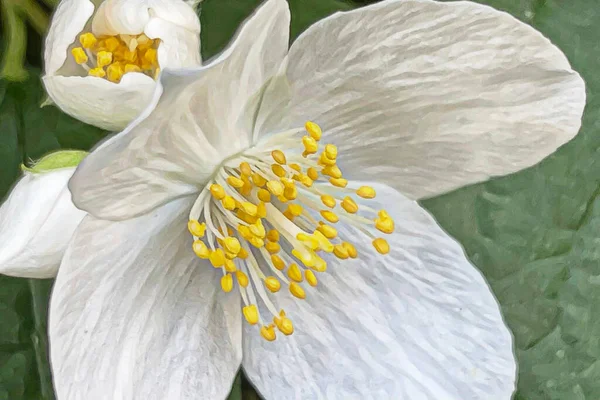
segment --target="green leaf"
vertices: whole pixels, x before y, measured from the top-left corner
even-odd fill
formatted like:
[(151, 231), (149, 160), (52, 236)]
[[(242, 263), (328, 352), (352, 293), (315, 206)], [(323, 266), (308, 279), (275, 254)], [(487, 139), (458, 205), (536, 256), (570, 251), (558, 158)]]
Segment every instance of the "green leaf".
[(483, 271), (501, 304), (507, 322), (514, 333), (519, 364), (518, 400), (591, 400), (600, 398), (600, 343), (598, 336), (600, 329), (600, 244), (600, 123), (600, 77), (598, 69), (600, 27), (597, 1), (579, 0), (564, 1), (558, 0), (535, 1), (490, 0), (482, 2), (507, 11), (541, 31), (565, 52), (575, 70), (581, 73), (587, 84), (588, 102), (581, 131), (575, 139), (536, 167), (512, 176), (473, 186), (424, 203), (431, 210), (443, 227), (463, 244), (470, 258)]

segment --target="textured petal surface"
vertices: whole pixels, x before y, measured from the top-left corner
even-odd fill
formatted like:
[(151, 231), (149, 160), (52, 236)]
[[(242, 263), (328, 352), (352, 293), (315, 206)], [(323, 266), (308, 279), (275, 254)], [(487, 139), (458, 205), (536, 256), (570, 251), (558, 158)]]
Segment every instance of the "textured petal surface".
[(579, 129), (585, 101), (584, 83), (577, 73), (572, 71), (565, 56), (537, 31), (505, 13), (471, 2), (440, 2), (425, 0), (384, 1), (348, 13), (339, 13), (315, 24), (297, 39), (290, 50), (287, 77), (291, 99), (286, 112), (281, 101), (264, 101), (272, 108), (263, 110), (272, 122), (262, 127), (264, 133), (300, 126), (309, 118), (320, 123), (326, 133), (325, 140), (337, 143), (346, 160), (345, 171), (355, 179), (375, 180), (385, 182), (412, 198), (428, 197), (495, 176), (511, 173), (537, 163), (575, 135)]
[(306, 287), (306, 300), (297, 300), (284, 290), (274, 296), (276, 306), (284, 309), (296, 328), (292, 336), (286, 337), (280, 334), (275, 342), (266, 342), (250, 327), (244, 331), (244, 369), (251, 381), (266, 399), (371, 399), (492, 400), (509, 399), (514, 389), (516, 369), (512, 348), (512, 338), (501, 317), (498, 305), (482, 276), (467, 260), (460, 245), (450, 238), (418, 204), (382, 185), (376, 186), (378, 198), (384, 203), (375, 205), (385, 208), (396, 221), (396, 232), (387, 237), (392, 251), (386, 256), (377, 255), (371, 246), (370, 239), (357, 229), (339, 227), (341, 237), (357, 244), (359, 259), (342, 261), (329, 257), (327, 272), (319, 275), (317, 288)]
[(224, 399), (228, 394), (241, 360), (240, 297), (222, 295), (219, 284), (219, 276), (210, 264), (200, 262), (191, 250), (191, 238), (186, 229), (188, 200), (179, 200), (140, 218), (118, 223), (97, 220), (90, 216), (83, 221), (66, 253), (54, 287), (51, 303), (49, 328), (53, 373), (57, 397), (63, 400), (98, 399)]
[(84, 212), (75, 208), (71, 201), (71, 197), (66, 184), (76, 168), (68, 168), (42, 174), (34, 174), (26, 172), (24, 177), (16, 184), (0, 208), (0, 273), (13, 276), (32, 278), (50, 278), (55, 276), (62, 257), (74, 231), (85, 215)]
[(94, 12), (94, 4), (88, 0), (62, 0), (55, 10), (46, 39), (44, 52), (45, 72), (48, 75), (53, 75), (63, 64), (67, 57), (67, 49), (76, 39), (78, 34), (82, 31), (85, 25)]
[(147, 105), (156, 87), (156, 83), (152, 78), (140, 73), (128, 73), (117, 85), (105, 79), (93, 77), (65, 76), (44, 76), (43, 82), (50, 97), (63, 111), (72, 116), (87, 123), (109, 130), (120, 130), (136, 118)]
[(158, 62), (162, 69), (169, 68), (180, 68), (197, 66), (201, 64), (200, 47), (200, 37), (198, 32), (194, 32), (181, 27), (171, 22), (158, 18), (151, 18), (146, 26), (145, 31), (146, 35), (153, 39), (162, 39), (158, 49)]
[(251, 96), (259, 91), (265, 80), (274, 74), (286, 53), (288, 40), (289, 11), (286, 0), (270, 0), (260, 8), (242, 28), (232, 45), (216, 60), (208, 66), (195, 69), (163, 72), (161, 79), (161, 88), (155, 94), (152, 103), (132, 125), (88, 156), (76, 173), (70, 186), (77, 206), (100, 218), (119, 219), (141, 214), (175, 197), (191, 193), (193, 187), (200, 188), (223, 159), (249, 146), (251, 132), (248, 126), (240, 126), (239, 119), (245, 122), (246, 104)]

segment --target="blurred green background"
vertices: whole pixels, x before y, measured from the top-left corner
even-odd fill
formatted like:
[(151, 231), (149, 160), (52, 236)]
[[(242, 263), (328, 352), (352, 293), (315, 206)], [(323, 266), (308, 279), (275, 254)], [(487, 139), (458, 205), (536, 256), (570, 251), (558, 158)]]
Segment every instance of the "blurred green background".
[[(486, 0), (481, 2), (506, 11), (541, 31), (563, 50), (576, 70), (582, 74), (587, 84), (588, 101), (582, 129), (577, 138), (540, 164), (518, 174), (473, 186), (423, 202), (444, 228), (461, 242), (472, 262), (484, 272), (501, 304), (504, 315), (515, 336), (519, 368), (517, 400), (600, 400), (600, 185), (600, 54), (600, 3), (596, 0)], [(58, 148), (89, 149), (107, 133), (86, 125), (63, 114), (52, 106), (39, 108), (45, 97), (39, 81), (42, 64), (42, 38), (55, 0), (0, 0), (2, 36), (0, 40), (2, 61), (0, 88), (0, 197), (4, 197), (19, 176), (19, 165)], [(53, 282), (0, 277), (0, 400), (46, 400), (54, 398), (48, 360), (46, 326), (48, 300)], [(201, 6), (202, 52), (206, 60), (225, 46), (239, 24), (261, 2), (257, 0), (205, 0)], [(338, 10), (348, 10), (374, 1), (289, 0), (292, 16), (292, 35), (293, 39), (312, 23)], [(259, 399), (241, 375), (234, 386), (230, 399)], [(8, 41), (10, 35), (16, 35), (22, 40)]]

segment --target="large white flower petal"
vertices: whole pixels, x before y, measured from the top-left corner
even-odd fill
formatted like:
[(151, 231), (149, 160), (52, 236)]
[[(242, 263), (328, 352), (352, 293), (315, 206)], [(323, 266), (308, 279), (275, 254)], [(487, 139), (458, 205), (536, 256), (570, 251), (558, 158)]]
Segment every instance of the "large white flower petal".
[(281, 102), (270, 101), (271, 109), (261, 110), (261, 114), (270, 114), (270, 124), (264, 123), (263, 133), (300, 126), (309, 118), (321, 124), (325, 132), (324, 140), (339, 145), (344, 171), (353, 178), (386, 182), (411, 198), (428, 197), (495, 176), (511, 173), (535, 164), (572, 138), (579, 129), (585, 101), (584, 81), (570, 67), (566, 57), (541, 34), (508, 14), (471, 2), (441, 2), (426, 0), (383, 1), (348, 13), (339, 13), (315, 24), (296, 40), (290, 50), (287, 76), (291, 98), (287, 111)]
[(54, 13), (46, 39), (44, 52), (45, 66), (45, 73), (52, 76), (64, 63), (67, 57), (67, 49), (76, 39), (76, 37), (83, 29), (88, 20), (94, 12), (94, 4), (88, 0), (62, 0), (58, 5)]
[(86, 217), (76, 232), (66, 253), (54, 287), (51, 303), (49, 329), (53, 375), (58, 398), (65, 400), (96, 399), (225, 399), (241, 362), (241, 321), (239, 296), (221, 294), (219, 276), (211, 265), (196, 258), (191, 249), (191, 239), (186, 227), (189, 200), (178, 200), (143, 217), (116, 223)]
[(180, 68), (197, 66), (201, 64), (200, 49), (200, 38), (199, 33), (193, 32), (173, 23), (160, 18), (151, 18), (145, 28), (145, 32), (148, 37), (161, 40), (158, 50), (158, 62), (162, 69), (169, 68)]
[(67, 188), (67, 182), (76, 168), (66, 168), (41, 174), (26, 172), (12, 190), (0, 208), (0, 273), (13, 276), (32, 278), (50, 278), (55, 276), (64, 252), (76, 227), (86, 214), (75, 208), (71, 201), (71, 196)]
[(42, 78), (43, 82), (50, 97), (64, 112), (87, 123), (109, 130), (121, 129), (140, 114), (147, 105), (147, 101), (152, 95), (156, 87), (156, 83), (152, 78), (140, 73), (127, 73), (117, 85), (105, 79), (93, 77), (47, 75)]
[(289, 11), (286, 0), (268, 0), (242, 28), (231, 46), (216, 60), (208, 66), (189, 70), (165, 71), (161, 78), (161, 85), (149, 107), (124, 131), (88, 156), (75, 174), (71, 186), (77, 206), (100, 218), (119, 219), (139, 215), (171, 198), (190, 193), (188, 184), (200, 185), (209, 178), (223, 159), (249, 146), (251, 133), (248, 126), (243, 126), (239, 121), (245, 122), (246, 104), (249, 98), (258, 92), (266, 80), (274, 74), (286, 53), (288, 40)]
[(283, 308), (294, 324), (295, 331), (289, 338), (280, 334), (275, 342), (265, 342), (252, 326), (244, 331), (244, 369), (249, 378), (266, 399), (371, 399), (492, 400), (509, 399), (514, 389), (516, 369), (511, 335), (503, 321), (496, 301), (480, 272), (473, 267), (466, 258), (460, 245), (447, 235), (417, 203), (382, 185), (376, 186), (378, 198), (396, 222), (396, 233), (387, 236), (392, 249), (386, 257), (373, 251), (369, 238), (356, 229), (339, 227), (340, 237), (357, 244), (359, 259), (342, 261), (328, 256), (328, 271), (320, 275), (317, 288), (306, 287), (306, 300), (297, 300), (284, 290), (274, 296), (278, 307)]

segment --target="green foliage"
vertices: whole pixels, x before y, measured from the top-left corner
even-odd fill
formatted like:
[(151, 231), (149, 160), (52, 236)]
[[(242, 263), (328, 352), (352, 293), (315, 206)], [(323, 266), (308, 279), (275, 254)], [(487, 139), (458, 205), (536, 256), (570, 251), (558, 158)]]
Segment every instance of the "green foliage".
[[(600, 398), (600, 340), (600, 319), (594, 311), (600, 307), (600, 164), (599, 160), (600, 80), (597, 69), (600, 52), (597, 2), (593, 0), (485, 0), (486, 4), (505, 10), (540, 30), (566, 53), (574, 67), (586, 80), (589, 99), (582, 130), (576, 139), (539, 165), (518, 174), (460, 190), (424, 203), (445, 229), (462, 243), (471, 260), (484, 272), (501, 304), (507, 322), (514, 332), (520, 373), (517, 400), (591, 400)], [(0, 400), (53, 400), (50, 371), (47, 359), (47, 307), (51, 282), (0, 277)], [(39, 70), (28, 69), (29, 79), (19, 83), (0, 82), (0, 197), (4, 196), (20, 174), (19, 167), (58, 149), (90, 150), (106, 133), (62, 114), (53, 106), (40, 108), (44, 95), (38, 79)], [(206, 60), (223, 49), (240, 24), (261, 1), (257, 0), (204, 0), (201, 11), (203, 56)], [(292, 39), (312, 23), (336, 11), (351, 9), (350, 3), (336, 0), (289, 0), (292, 13)], [(230, 399), (258, 398), (248, 383), (237, 378)], [(29, 40), (29, 46), (39, 46), (40, 36)], [(25, 64), (40, 66), (30, 59)]]

